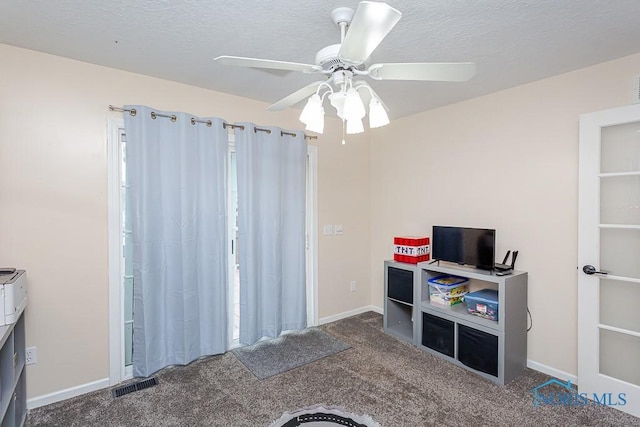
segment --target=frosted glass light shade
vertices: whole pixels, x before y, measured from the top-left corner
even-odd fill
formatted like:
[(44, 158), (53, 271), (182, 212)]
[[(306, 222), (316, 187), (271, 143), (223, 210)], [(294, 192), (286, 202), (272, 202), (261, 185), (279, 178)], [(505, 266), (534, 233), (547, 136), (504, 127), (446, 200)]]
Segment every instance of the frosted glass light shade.
[(321, 99), (318, 94), (313, 94), (308, 100), (306, 104), (299, 117), (299, 120), (306, 125), (307, 125), (314, 120), (317, 120), (318, 115), (324, 115), (322, 108), (322, 103)]
[(347, 93), (344, 103), (344, 117), (347, 121), (358, 120), (362, 119), (366, 115), (366, 111), (363, 103), (360, 96), (355, 88), (350, 88)]
[(363, 119), (350, 119), (352, 120), (347, 120), (346, 125), (346, 133), (349, 134), (355, 134), (364, 132), (364, 126), (362, 120)]
[(384, 107), (380, 101), (376, 98), (372, 96), (369, 106), (369, 122), (370, 128), (375, 128), (384, 126), (389, 124), (389, 119)]
[(308, 123), (305, 129), (312, 132), (316, 133), (321, 134), (323, 133), (324, 125), (324, 116), (325, 112), (322, 106), (319, 113)]
[(344, 120), (345, 119), (344, 112), (344, 104), (348, 93), (340, 91), (341, 92), (336, 92), (329, 95), (329, 99), (332, 106), (336, 109), (338, 117)]

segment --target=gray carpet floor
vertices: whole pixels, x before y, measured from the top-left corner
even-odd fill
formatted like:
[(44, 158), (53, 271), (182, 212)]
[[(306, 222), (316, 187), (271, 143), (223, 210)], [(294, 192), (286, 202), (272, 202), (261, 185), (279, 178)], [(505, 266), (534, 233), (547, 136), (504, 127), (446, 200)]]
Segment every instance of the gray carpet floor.
[(102, 390), (32, 410), (28, 413), (27, 426), (267, 426), (286, 412), (317, 404), (341, 407), (349, 412), (368, 415), (385, 427), (462, 426), (640, 426), (640, 420), (609, 407), (597, 406), (576, 407), (550, 406), (534, 407), (531, 389), (550, 379), (547, 375), (527, 369), (525, 374), (505, 386), (500, 386), (424, 352), (383, 332), (381, 315), (370, 312), (325, 325), (321, 329), (350, 345), (349, 349), (306, 365), (260, 381), (231, 353), (199, 360), (185, 367), (170, 367), (159, 372), (157, 386), (112, 399), (109, 389)]

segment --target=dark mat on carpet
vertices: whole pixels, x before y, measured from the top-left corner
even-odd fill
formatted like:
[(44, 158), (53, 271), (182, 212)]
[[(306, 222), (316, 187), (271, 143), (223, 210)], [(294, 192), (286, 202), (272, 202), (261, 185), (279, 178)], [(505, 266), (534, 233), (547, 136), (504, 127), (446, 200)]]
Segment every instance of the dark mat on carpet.
[(315, 328), (310, 328), (299, 332), (295, 332), (249, 346), (233, 350), (233, 354), (259, 379), (264, 379), (300, 367), (350, 348), (350, 346), (327, 333)]
[(322, 405), (315, 406), (306, 408), (292, 412), (287, 412), (278, 420), (273, 422), (269, 427), (296, 427), (300, 426), (309, 427), (327, 427), (331, 426), (356, 427), (381, 427), (379, 423), (375, 422), (369, 415), (360, 415), (349, 413), (340, 408), (326, 407)]

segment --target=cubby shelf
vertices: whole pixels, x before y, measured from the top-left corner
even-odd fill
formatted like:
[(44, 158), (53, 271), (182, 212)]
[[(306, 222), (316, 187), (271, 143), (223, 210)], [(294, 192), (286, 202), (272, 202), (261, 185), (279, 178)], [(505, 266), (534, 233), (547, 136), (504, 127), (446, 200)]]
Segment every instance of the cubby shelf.
[(23, 426), (25, 422), (27, 413), (26, 402), (25, 346), (25, 333), (24, 314), (20, 314), (18, 320), (13, 324), (0, 327), (0, 347), (0, 411), (1, 427)]
[[(416, 298), (416, 292), (420, 285), (419, 278), (419, 273), (420, 269), (416, 265), (399, 263), (392, 261), (385, 261), (385, 274), (384, 327), (385, 331), (413, 343), (416, 332), (416, 323), (415, 314), (416, 310), (414, 302), (420, 300)], [(396, 285), (389, 289), (388, 286), (389, 280)]]
[[(442, 265), (425, 262), (414, 265), (385, 260), (384, 319), (383, 324), (386, 331), (415, 345), (425, 351), (445, 359), (500, 384), (505, 384), (521, 374), (526, 366), (527, 338), (527, 272), (515, 271), (510, 275), (498, 276), (493, 272), (447, 264)], [(448, 306), (429, 301), (429, 280), (444, 274), (468, 278), (470, 291), (488, 288), (498, 290), (498, 320), (491, 320), (468, 313), (464, 303)]]

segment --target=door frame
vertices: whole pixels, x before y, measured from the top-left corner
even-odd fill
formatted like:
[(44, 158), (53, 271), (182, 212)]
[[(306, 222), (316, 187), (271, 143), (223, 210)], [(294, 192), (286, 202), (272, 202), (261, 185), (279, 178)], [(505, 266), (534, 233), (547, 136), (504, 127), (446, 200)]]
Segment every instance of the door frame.
[(308, 145), (307, 152), (307, 168), (308, 174), (307, 178), (306, 235), (306, 281), (307, 303), (307, 327), (317, 326), (319, 321), (318, 314), (318, 199), (317, 195), (318, 179), (318, 147), (314, 145)]
[(122, 292), (122, 279), (124, 272), (122, 236), (123, 230), (121, 216), (122, 211), (121, 192), (122, 161), (121, 146), (121, 137), (124, 133), (124, 121), (121, 117), (117, 119), (109, 118), (107, 125), (107, 155), (108, 165), (107, 169), (108, 219), (108, 261), (109, 305), (109, 385), (112, 386), (132, 377), (132, 372), (126, 370), (124, 354), (124, 292)]
[[(593, 171), (600, 171), (601, 151), (601, 128), (640, 121), (640, 104), (636, 104), (582, 115), (580, 117), (579, 168), (578, 241), (578, 278), (577, 282), (578, 304), (578, 380), (579, 392), (594, 393), (600, 394), (611, 392), (618, 382), (624, 382), (599, 373), (599, 296), (600, 284), (598, 275), (587, 275), (582, 272), (582, 266), (589, 265), (599, 267), (600, 241), (599, 227), (600, 221), (600, 211), (592, 207), (600, 205), (600, 175)], [(640, 413), (628, 411), (632, 404), (620, 409), (640, 417)], [(609, 280), (617, 278), (609, 276)]]

